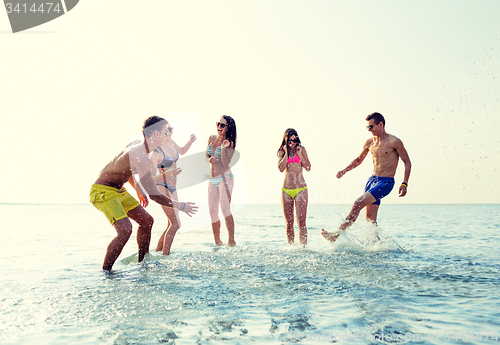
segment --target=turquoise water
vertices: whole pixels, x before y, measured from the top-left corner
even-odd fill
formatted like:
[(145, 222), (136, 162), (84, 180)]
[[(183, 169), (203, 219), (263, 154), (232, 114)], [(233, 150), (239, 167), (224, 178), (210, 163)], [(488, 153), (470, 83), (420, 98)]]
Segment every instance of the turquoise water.
[[(0, 205), (2, 224), (0, 250), (4, 254), (0, 277), (0, 344), (248, 344), (297, 342), (311, 344), (338, 342), (358, 344), (394, 343), (425, 344), (465, 343), (474, 344), (497, 344), (500, 340), (492, 339), (496, 331), (500, 337), (500, 266), (498, 256), (500, 237), (500, 205), (381, 205), (379, 216), (380, 243), (374, 239), (373, 227), (360, 220), (334, 244), (326, 243), (320, 235), (320, 228), (335, 229), (349, 209), (349, 205), (310, 205), (308, 216), (309, 244), (307, 248), (285, 245), (284, 219), (279, 205), (246, 205), (235, 213), (237, 248), (214, 247), (210, 227), (198, 220), (183, 218), (183, 223), (195, 230), (178, 233), (169, 258), (153, 253), (140, 265), (135, 260), (135, 233), (110, 274), (100, 270), (105, 249), (115, 232), (91, 205), (58, 206), (54, 205)], [(152, 242), (153, 249), (166, 221), (155, 204), (147, 208), (155, 217)]]

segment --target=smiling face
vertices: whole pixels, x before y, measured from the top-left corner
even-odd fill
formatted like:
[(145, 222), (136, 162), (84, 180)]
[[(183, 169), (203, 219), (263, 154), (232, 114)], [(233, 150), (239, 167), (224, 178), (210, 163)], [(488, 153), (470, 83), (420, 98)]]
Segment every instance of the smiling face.
[(227, 133), (228, 129), (228, 126), (227, 121), (225, 118), (221, 118), (216, 124), (217, 124), (217, 132), (219, 136), (223, 136)]
[(288, 137), (287, 144), (289, 148), (294, 148), (298, 145), (297, 144), (296, 140), (298, 140), (298, 136), (292, 134)]
[(169, 141), (172, 137), (173, 131), (173, 127), (169, 125), (167, 125), (166, 128), (166, 133), (165, 133)]
[(152, 139), (154, 140), (154, 144), (158, 146), (161, 146), (168, 138), (169, 133), (167, 129), (169, 126), (170, 125), (166, 124), (165, 125), (161, 127), (161, 129), (154, 132), (153, 131)]

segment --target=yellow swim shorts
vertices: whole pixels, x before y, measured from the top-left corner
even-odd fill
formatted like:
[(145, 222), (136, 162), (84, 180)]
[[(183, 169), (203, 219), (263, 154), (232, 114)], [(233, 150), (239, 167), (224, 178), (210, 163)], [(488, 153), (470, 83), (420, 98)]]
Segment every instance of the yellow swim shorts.
[(117, 221), (121, 219), (127, 218), (127, 213), (141, 204), (128, 193), (125, 188), (118, 189), (113, 187), (97, 184), (93, 184), (90, 191), (90, 202), (99, 210), (104, 213), (109, 222), (113, 225)]

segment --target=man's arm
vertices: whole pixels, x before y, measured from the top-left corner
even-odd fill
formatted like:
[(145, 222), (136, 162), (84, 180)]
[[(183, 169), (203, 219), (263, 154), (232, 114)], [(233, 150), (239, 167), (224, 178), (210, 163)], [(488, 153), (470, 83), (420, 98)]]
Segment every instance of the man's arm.
[(141, 184), (149, 195), (150, 199), (164, 206), (174, 208), (184, 212), (190, 216), (197, 212), (197, 207), (192, 203), (179, 202), (171, 199), (160, 192), (157, 188), (151, 172), (151, 163), (145, 151), (139, 148), (130, 152), (129, 157), (131, 163), (131, 167), (134, 172), (138, 173)]
[(407, 193), (408, 180), (409, 180), (411, 169), (411, 162), (408, 154), (404, 146), (402, 141), (399, 139), (397, 139), (394, 145), (394, 147), (399, 156), (403, 162), (405, 166), (404, 178), (402, 183), (399, 189), (399, 196), (402, 197), (406, 195)]
[(149, 203), (148, 197), (142, 189), (140, 185), (141, 184), (136, 184), (133, 175), (128, 181), (136, 191), (141, 205), (143, 207), (147, 207)]
[(369, 151), (369, 145), (372, 141), (372, 139), (370, 139), (365, 142), (363, 149), (359, 156), (355, 159), (344, 169), (340, 171), (338, 171), (336, 177), (340, 179), (345, 173), (355, 168), (361, 164), (367, 155)]
[(191, 216), (196, 213), (198, 208), (194, 203), (188, 202), (181, 202), (173, 200), (160, 192), (158, 190), (155, 183), (150, 171), (149, 171), (139, 179), (141, 183), (149, 194), (150, 199), (164, 206), (174, 208), (186, 213), (187, 215)]

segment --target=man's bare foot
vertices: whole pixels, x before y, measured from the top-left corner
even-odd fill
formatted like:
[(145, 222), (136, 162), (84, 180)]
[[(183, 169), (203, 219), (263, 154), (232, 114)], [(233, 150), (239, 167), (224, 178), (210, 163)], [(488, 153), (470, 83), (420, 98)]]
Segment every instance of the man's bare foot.
[(334, 242), (340, 235), (342, 231), (340, 230), (339, 230), (335, 232), (329, 232), (323, 229), (321, 233), (323, 237), (327, 240), (331, 242)]
[(224, 244), (221, 240), (217, 241), (215, 243), (216, 246), (220, 246)]
[(233, 240), (229, 241), (228, 242), (228, 246), (231, 247), (235, 247), (236, 246), (236, 242)]

